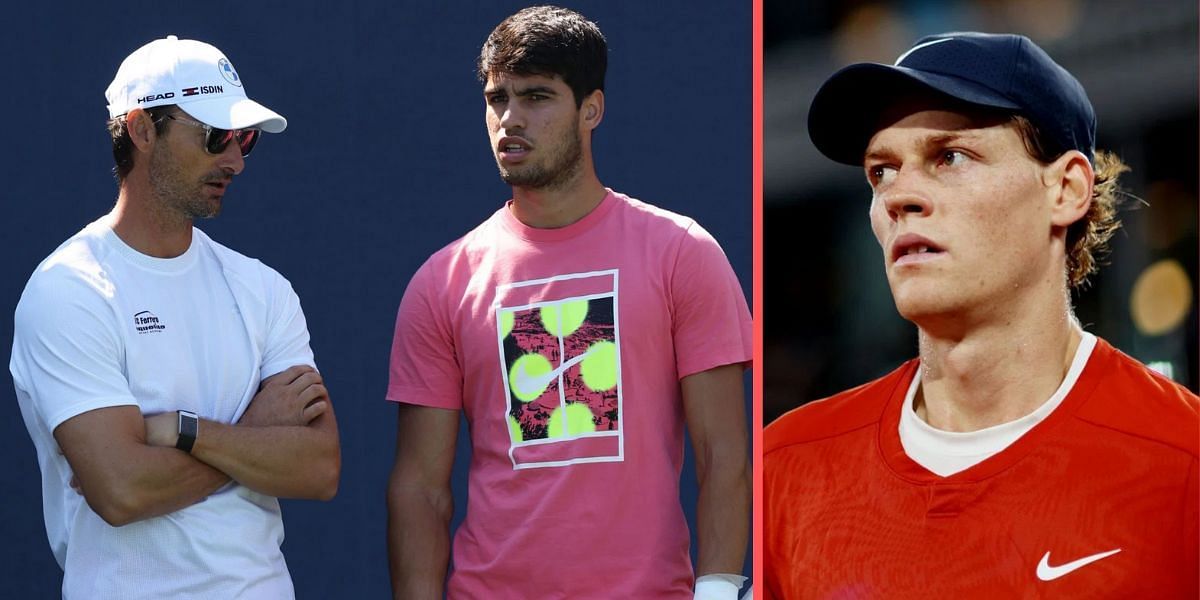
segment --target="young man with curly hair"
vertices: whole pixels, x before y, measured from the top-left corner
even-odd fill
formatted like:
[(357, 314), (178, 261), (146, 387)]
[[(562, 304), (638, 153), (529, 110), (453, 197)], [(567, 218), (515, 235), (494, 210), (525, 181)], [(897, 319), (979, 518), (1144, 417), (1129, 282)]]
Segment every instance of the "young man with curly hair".
[(1085, 282), (1116, 226), (1116, 179), (1126, 168), (1113, 154), (1095, 151), (1095, 113), (1080, 83), (1029, 39), (1014, 35), (953, 33), (923, 38), (893, 65), (856, 64), (833, 75), (815, 96), (809, 118), (810, 135), (818, 149), (835, 161), (862, 167), (873, 193), (869, 214), (897, 309), (919, 329), (919, 356), (881, 379), (794, 410), (768, 427), (764, 442), (765, 579), (768, 598), (1197, 597), (1197, 459), (1200, 436), (1196, 396), (1084, 330), (1073, 314), (1069, 293)]

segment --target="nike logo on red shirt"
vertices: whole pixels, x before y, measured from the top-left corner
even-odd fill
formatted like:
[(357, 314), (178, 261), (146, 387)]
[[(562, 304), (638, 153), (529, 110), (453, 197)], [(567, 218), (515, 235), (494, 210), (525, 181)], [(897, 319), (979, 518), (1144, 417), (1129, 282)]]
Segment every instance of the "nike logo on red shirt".
[(1088, 556), (1057, 566), (1051, 566), (1049, 563), (1050, 552), (1048, 551), (1041, 559), (1037, 567), (1036, 573), (1038, 578), (1043, 581), (1049, 581), (1057, 579), (1085, 566), (1122, 551), (1120, 548)]

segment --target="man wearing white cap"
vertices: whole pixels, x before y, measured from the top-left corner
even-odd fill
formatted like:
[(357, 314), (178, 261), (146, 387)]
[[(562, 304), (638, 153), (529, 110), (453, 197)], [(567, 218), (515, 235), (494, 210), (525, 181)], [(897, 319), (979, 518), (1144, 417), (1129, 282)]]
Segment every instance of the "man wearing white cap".
[(126, 58), (106, 93), (119, 193), (114, 209), (66, 241), (35, 269), (17, 306), (11, 369), (22, 415), (37, 450), (42, 476), (44, 515), (50, 545), (64, 573), (63, 598), (292, 598), (293, 586), (280, 549), (284, 534), (277, 497), (328, 499), (336, 492), (341, 459), (333, 407), (314, 364), (304, 315), (291, 285), (276, 271), (220, 245), (192, 225), (192, 220), (218, 215), (224, 194), (262, 132), (282, 132), (286, 119), (246, 97), (242, 79), (224, 55), (210, 44), (170, 36), (147, 44)]

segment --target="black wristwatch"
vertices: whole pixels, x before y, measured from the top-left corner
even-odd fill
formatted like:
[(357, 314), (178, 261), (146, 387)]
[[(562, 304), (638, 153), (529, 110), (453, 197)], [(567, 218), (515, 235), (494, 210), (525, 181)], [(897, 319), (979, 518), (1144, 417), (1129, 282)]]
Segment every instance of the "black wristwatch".
[(190, 453), (197, 437), (198, 427), (198, 416), (194, 413), (182, 410), (178, 410), (178, 437), (175, 447), (186, 452)]

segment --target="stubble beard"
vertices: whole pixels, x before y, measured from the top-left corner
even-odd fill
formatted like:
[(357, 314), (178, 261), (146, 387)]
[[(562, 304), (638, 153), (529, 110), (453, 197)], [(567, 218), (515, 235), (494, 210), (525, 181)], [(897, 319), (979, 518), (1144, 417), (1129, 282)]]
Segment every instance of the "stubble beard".
[(190, 184), (186, 181), (178, 161), (164, 143), (156, 147), (150, 158), (149, 167), (149, 179), (160, 208), (171, 217), (188, 221), (216, 217), (221, 212), (221, 200), (211, 200), (203, 197), (203, 183)]
[(497, 163), (502, 180), (510, 186), (546, 190), (560, 189), (576, 179), (582, 164), (582, 141), (577, 130), (571, 128), (571, 135), (561, 152), (551, 155), (552, 163), (544, 165), (522, 165), (522, 170), (507, 170), (497, 156)]

